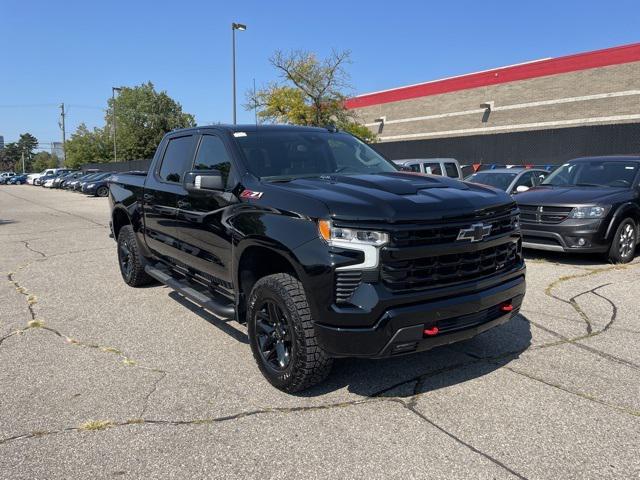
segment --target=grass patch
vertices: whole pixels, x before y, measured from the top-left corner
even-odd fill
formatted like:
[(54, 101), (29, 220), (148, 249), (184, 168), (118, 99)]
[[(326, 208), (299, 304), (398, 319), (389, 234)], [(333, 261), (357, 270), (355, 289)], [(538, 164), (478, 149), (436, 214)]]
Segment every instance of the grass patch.
[(103, 347), (102, 346), (101, 351), (106, 353), (121, 354), (122, 352), (116, 348), (112, 347)]
[(44, 321), (35, 319), (30, 321), (29, 321), (27, 325), (28, 328), (40, 328), (44, 327)]
[(123, 365), (124, 364), (128, 366), (133, 366), (137, 363), (135, 361), (127, 358), (126, 357), (123, 361)]
[(89, 431), (97, 431), (106, 429), (113, 425), (113, 422), (108, 420), (94, 420), (83, 423), (80, 427), (80, 430)]

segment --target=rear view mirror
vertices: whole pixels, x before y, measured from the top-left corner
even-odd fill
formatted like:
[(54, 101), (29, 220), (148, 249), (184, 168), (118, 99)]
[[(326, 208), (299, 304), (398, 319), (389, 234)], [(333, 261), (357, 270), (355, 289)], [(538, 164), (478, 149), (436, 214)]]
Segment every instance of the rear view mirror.
[(184, 176), (184, 180), (183, 184), (186, 190), (190, 192), (220, 191), (224, 190), (224, 184), (221, 172), (217, 170), (212, 170), (210, 171), (195, 171), (187, 172)]
[(529, 187), (528, 187), (524, 185), (521, 185), (517, 187), (516, 186), (515, 193), (523, 193), (529, 190)]

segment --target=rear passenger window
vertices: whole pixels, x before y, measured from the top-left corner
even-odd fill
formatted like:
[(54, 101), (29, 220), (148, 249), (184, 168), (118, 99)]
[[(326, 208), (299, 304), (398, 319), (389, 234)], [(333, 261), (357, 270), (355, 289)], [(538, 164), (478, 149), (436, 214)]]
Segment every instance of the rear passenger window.
[(447, 176), (453, 178), (459, 178), (457, 167), (454, 163), (449, 162), (445, 162), (444, 165), (446, 173)]
[(412, 172), (421, 172), (419, 164), (410, 164), (408, 166)]
[(159, 174), (162, 180), (179, 183), (182, 179), (183, 174), (187, 171), (191, 163), (193, 152), (193, 135), (181, 137), (172, 138), (169, 142), (165, 151)]

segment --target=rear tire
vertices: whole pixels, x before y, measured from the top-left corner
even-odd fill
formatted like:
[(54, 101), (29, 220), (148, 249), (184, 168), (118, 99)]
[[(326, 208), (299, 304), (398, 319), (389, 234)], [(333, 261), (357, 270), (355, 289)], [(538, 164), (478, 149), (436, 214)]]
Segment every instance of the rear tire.
[(608, 259), (613, 263), (628, 263), (633, 259), (638, 238), (638, 231), (637, 226), (634, 220), (630, 218), (625, 218), (619, 225), (613, 238), (608, 254)]
[(147, 274), (144, 268), (144, 261), (139, 249), (135, 234), (131, 225), (125, 225), (120, 229), (117, 242), (118, 260), (123, 280), (130, 286), (135, 287), (139, 287), (154, 283), (154, 279)]
[(288, 274), (278, 273), (261, 278), (254, 286), (249, 297), (247, 311), (249, 340), (254, 357), (263, 375), (275, 387), (289, 393), (304, 390), (323, 381), (330, 373), (333, 361), (318, 344), (312, 317), (303, 287), (299, 280)]

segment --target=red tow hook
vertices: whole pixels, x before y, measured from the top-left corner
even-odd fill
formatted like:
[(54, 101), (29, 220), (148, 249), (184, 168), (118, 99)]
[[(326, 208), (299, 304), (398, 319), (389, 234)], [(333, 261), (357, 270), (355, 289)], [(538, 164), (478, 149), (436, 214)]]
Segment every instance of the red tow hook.
[(435, 326), (431, 328), (426, 328), (423, 330), (423, 334), (426, 336), (434, 336), (438, 334), (439, 332), (439, 328), (436, 326)]
[(510, 303), (505, 303), (500, 306), (500, 310), (503, 312), (507, 313), (513, 311), (514, 308), (512, 304)]

